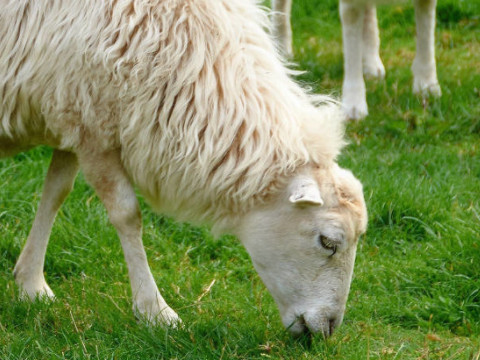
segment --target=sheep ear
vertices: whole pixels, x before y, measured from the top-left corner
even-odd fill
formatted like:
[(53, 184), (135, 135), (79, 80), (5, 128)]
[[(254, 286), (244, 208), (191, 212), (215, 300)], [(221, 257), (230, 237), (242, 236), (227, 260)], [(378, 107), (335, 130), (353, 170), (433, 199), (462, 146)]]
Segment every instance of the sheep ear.
[(306, 177), (300, 177), (295, 180), (292, 184), (290, 188), (290, 192), (289, 201), (294, 204), (299, 205), (314, 205), (321, 206), (325, 203), (321, 197), (320, 192), (318, 186), (314, 180), (310, 178)]

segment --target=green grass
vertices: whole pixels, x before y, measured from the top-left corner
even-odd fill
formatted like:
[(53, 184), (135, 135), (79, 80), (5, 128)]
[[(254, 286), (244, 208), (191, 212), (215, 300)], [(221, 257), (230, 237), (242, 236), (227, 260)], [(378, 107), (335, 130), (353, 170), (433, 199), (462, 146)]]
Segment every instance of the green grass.
[[(383, 7), (379, 11), (379, 21), (382, 31), (382, 55), (387, 71), (386, 81), (367, 83), (370, 116), (362, 122), (349, 124), (347, 131), (350, 144), (341, 157), (340, 164), (351, 169), (363, 181), (369, 212), (369, 230), (359, 245), (354, 277), (344, 323), (331, 339), (292, 339), (283, 328), (273, 301), (256, 274), (245, 251), (235, 239), (228, 237), (215, 241), (206, 230), (180, 224), (153, 214), (143, 203), (144, 241), (154, 276), (166, 300), (182, 317), (186, 328), (168, 331), (144, 326), (135, 320), (132, 313), (128, 277), (119, 242), (102, 206), (80, 175), (74, 191), (61, 209), (52, 233), (45, 266), (47, 280), (58, 297), (54, 303), (25, 303), (18, 300), (12, 271), (32, 221), (51, 153), (50, 149), (40, 148), (0, 162), (0, 359), (295, 359), (480, 359), (480, 57), (480, 0), (441, 0), (438, 9), (437, 42), (438, 73), (443, 92), (442, 99), (423, 102), (411, 94), (412, 76), (409, 68), (414, 55), (414, 26), (412, 5)], [(294, 48), (299, 68), (308, 71), (299, 78), (319, 92), (340, 94), (342, 75), (341, 35), (336, 0), (298, 0), (293, 6)], [(201, 300), (197, 301), (214, 279), (214, 284)]]

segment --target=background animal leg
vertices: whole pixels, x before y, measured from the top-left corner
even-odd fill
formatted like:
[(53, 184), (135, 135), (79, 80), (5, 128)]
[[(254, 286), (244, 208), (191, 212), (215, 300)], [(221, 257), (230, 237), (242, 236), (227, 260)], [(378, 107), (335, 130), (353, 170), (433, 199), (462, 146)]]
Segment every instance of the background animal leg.
[(78, 164), (76, 156), (73, 153), (55, 150), (47, 173), (42, 196), (34, 221), (25, 245), (20, 255), (14, 270), (15, 279), (20, 289), (21, 296), (26, 296), (32, 300), (38, 297), (46, 297), (53, 298), (54, 294), (46, 282), (43, 272), (44, 262), (48, 241), (56, 215), (60, 207), (72, 189), (75, 178), (78, 171)]
[(365, 9), (363, 5), (356, 5), (342, 0), (340, 3), (340, 13), (342, 24), (343, 40), (344, 62), (344, 77), (342, 102), (348, 118), (356, 120), (363, 118), (368, 115), (368, 110), (366, 100), (366, 94), (362, 71), (362, 41)]
[(274, 11), (273, 17), (274, 35), (278, 43), (286, 56), (293, 56), (292, 43), (292, 33), (290, 19), (291, 8), (292, 0), (272, 0), (272, 7)]
[(368, 77), (377, 78), (382, 79), (385, 75), (385, 69), (379, 54), (380, 46), (380, 41), (377, 17), (376, 7), (372, 5), (366, 5), (365, 9), (363, 33), (363, 74)]
[(107, 210), (110, 221), (116, 229), (120, 239), (128, 269), (132, 291), (134, 312), (141, 318), (149, 322), (175, 326), (180, 320), (178, 316), (167, 304), (158, 290), (148, 264), (142, 241), (142, 232), (141, 215), (136, 195), (121, 163), (119, 152), (114, 152), (95, 154), (88, 152), (79, 155), (80, 165), (88, 182), (92, 185)]
[(412, 67), (414, 78), (413, 92), (426, 95), (429, 94), (436, 96), (441, 96), (441, 89), (437, 79), (434, 44), (435, 22), (435, 16), (436, 0), (414, 0), (415, 7), (416, 27), (417, 38), (416, 55)]

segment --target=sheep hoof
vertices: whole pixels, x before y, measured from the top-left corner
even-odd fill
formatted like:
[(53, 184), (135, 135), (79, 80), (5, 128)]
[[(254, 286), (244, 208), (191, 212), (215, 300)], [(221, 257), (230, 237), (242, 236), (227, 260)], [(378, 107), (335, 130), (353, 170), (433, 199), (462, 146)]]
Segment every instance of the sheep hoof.
[(422, 79), (416, 79), (414, 80), (413, 91), (414, 93), (422, 96), (425, 97), (431, 96), (436, 97), (440, 97), (441, 95), (441, 88), (437, 80), (436, 79), (428, 81), (426, 81)]
[(346, 112), (347, 118), (350, 120), (356, 121), (364, 119), (367, 115), (368, 117), (368, 111), (369, 110), (360, 108), (354, 107), (347, 109)]
[(34, 301), (38, 300), (43, 301), (51, 301), (55, 299), (55, 295), (51, 289), (45, 281), (42, 282), (30, 283), (17, 283), (20, 289), (19, 296), (20, 300), (25, 301)]
[(353, 102), (348, 102), (344, 101), (343, 104), (344, 111), (346, 115), (349, 120), (360, 120), (364, 118), (368, 115), (368, 107), (365, 99)]
[(175, 311), (168, 306), (165, 306), (158, 311), (146, 310), (144, 309), (142, 310), (137, 307), (134, 308), (135, 315), (139, 320), (144, 322), (149, 325), (155, 326), (159, 326), (165, 328), (171, 328), (176, 329), (182, 327), (182, 321)]
[(349, 120), (359, 120), (365, 118), (368, 114), (368, 108), (366, 100), (366, 94), (365, 85), (362, 78), (362, 81), (357, 82), (353, 81), (344, 80), (342, 102), (344, 111), (346, 115)]
[(376, 58), (371, 60), (366, 60), (363, 65), (363, 73), (365, 77), (365, 78), (372, 79), (377, 79), (379, 80), (384, 79), (385, 75), (385, 68), (380, 58)]

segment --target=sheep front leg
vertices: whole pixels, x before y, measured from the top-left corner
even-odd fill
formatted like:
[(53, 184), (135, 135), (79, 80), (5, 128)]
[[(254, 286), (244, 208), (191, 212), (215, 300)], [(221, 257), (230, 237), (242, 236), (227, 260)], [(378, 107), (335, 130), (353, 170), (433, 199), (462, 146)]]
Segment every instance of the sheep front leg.
[(366, 100), (366, 94), (365, 85), (362, 72), (362, 42), (365, 8), (362, 4), (358, 5), (346, 0), (340, 0), (340, 13), (342, 25), (344, 58), (344, 77), (342, 102), (348, 118), (355, 120), (361, 119), (368, 115), (368, 110)]
[(54, 298), (54, 294), (46, 282), (43, 272), (44, 262), (48, 241), (57, 212), (67, 196), (71, 191), (78, 169), (78, 164), (76, 156), (69, 152), (55, 150), (46, 177), (42, 197), (31, 229), (24, 247), (15, 266), (14, 273), (16, 282), (20, 289), (20, 293), (22, 297), (27, 297), (33, 300), (38, 297)]
[(380, 46), (380, 40), (378, 26), (376, 7), (370, 4), (365, 7), (363, 34), (363, 74), (367, 77), (382, 79), (385, 75), (385, 69), (379, 54)]
[(414, 78), (413, 92), (425, 95), (430, 94), (436, 96), (441, 96), (441, 89), (437, 79), (434, 44), (435, 22), (435, 16), (436, 0), (414, 0), (415, 7), (416, 27), (417, 36), (416, 55), (412, 67)]
[(274, 35), (280, 47), (284, 54), (288, 56), (292, 56), (293, 52), (292, 47), (292, 33), (290, 19), (291, 8), (292, 0), (272, 0), (273, 16), (273, 27)]
[(120, 239), (128, 269), (132, 292), (134, 313), (149, 323), (174, 326), (180, 322), (178, 315), (168, 306), (158, 290), (148, 264), (141, 237), (142, 233), (141, 215), (135, 192), (122, 165), (119, 152), (115, 151), (107, 153), (95, 154), (88, 150), (79, 154), (80, 165), (87, 180), (93, 187), (106, 208), (110, 221), (116, 229)]

